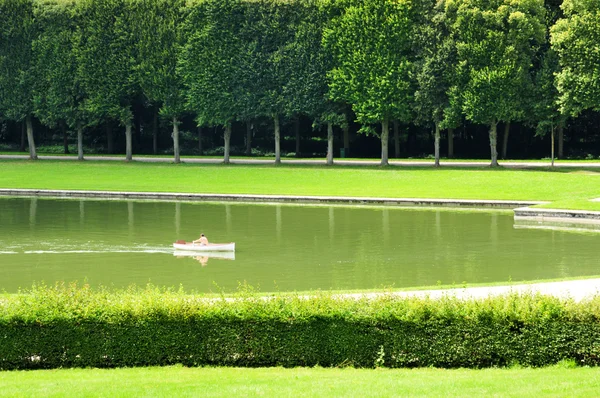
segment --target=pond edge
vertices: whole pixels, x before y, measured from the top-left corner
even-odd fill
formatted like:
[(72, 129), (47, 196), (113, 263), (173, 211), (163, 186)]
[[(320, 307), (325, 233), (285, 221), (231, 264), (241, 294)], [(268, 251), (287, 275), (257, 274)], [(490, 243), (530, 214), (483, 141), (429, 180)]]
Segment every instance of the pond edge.
[(529, 207), (536, 205), (550, 203), (545, 201), (491, 200), (456, 199), (398, 198), (357, 197), (292, 195), (223, 194), (207, 193), (138, 192), (71, 190), (23, 189), (5, 189), (0, 189), (0, 196), (13, 197), (81, 198), (138, 200), (209, 202), (282, 203), (315, 204), (334, 204), (421, 207), (437, 207), (509, 209), (513, 210), (515, 220), (541, 223), (578, 224), (600, 224), (600, 211), (569, 210)]
[(82, 190), (56, 190), (34, 189), (0, 189), (0, 196), (19, 197), (77, 198), (158, 200), (171, 201), (187, 201), (210, 202), (220, 201), (237, 202), (288, 203), (313, 204), (341, 204), (364, 205), (414, 206), (461, 207), (511, 209), (549, 203), (542, 201), (492, 200), (450, 199), (404, 198), (352, 197), (328, 196), (320, 196), (233, 194), (193, 193), (145, 192), (96, 191)]

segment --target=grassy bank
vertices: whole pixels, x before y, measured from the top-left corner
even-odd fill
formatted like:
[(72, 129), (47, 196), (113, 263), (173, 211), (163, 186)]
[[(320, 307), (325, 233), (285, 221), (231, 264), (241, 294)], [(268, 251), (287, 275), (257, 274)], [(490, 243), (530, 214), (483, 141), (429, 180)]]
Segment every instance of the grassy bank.
[(0, 372), (0, 396), (21, 397), (39, 396), (64, 397), (108, 396), (112, 397), (165, 396), (191, 397), (195, 396), (216, 397), (248, 396), (361, 397), (402, 396), (436, 397), (513, 396), (555, 397), (560, 396), (595, 397), (600, 387), (600, 368), (571, 368), (568, 363), (551, 367), (536, 369), (525, 368), (468, 370), (412, 369), (414, 370), (296, 368), (292, 369), (274, 368), (245, 369), (237, 368), (189, 368), (178, 366), (164, 367), (112, 369), (80, 369)]
[(565, 201), (567, 208), (579, 208), (583, 206), (590, 210), (600, 210), (600, 202), (588, 202), (590, 198), (600, 197), (600, 173), (560, 168), (550, 171), (546, 169), (529, 170), (445, 167), (441, 169), (398, 167), (336, 166), (332, 167), (288, 165), (279, 167), (259, 165), (162, 164), (110, 162), (36, 161), (5, 161), (1, 161), (0, 188), (64, 189), (206, 193), (355, 196), (456, 199)]

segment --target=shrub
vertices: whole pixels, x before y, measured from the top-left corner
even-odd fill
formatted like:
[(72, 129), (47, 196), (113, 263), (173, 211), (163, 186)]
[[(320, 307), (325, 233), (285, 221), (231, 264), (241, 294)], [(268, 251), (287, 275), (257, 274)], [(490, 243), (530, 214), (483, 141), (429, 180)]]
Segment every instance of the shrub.
[(493, 366), (544, 366), (572, 360), (581, 365), (597, 365), (600, 360), (600, 297), (580, 303), (540, 295), (517, 295), (479, 300), (400, 298), (387, 294), (375, 299), (344, 298), (322, 293), (309, 297), (288, 296), (260, 297), (255, 293), (242, 292), (231, 299), (189, 295), (180, 290), (160, 289), (152, 286), (115, 291), (70, 285), (36, 286), (29, 291), (7, 296), (0, 300), (0, 369), (76, 367), (121, 367), (181, 364), (188, 366), (210, 365), (231, 366), (292, 366), (419, 367), (423, 366), (479, 368)]

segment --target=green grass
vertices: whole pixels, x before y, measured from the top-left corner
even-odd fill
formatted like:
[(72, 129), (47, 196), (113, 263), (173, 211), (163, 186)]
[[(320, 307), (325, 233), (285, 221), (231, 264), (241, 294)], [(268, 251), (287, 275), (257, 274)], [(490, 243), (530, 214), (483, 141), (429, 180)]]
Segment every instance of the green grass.
[(600, 202), (590, 202), (589, 199), (600, 197), (600, 172), (556, 168), (551, 171), (547, 169), (503, 169), (446, 167), (442, 168), (354, 166), (288, 165), (279, 166), (267, 165), (175, 164), (109, 162), (97, 161), (78, 162), (68, 161), (33, 161), (1, 160), (0, 188), (60, 189), (77, 190), (137, 191), (203, 193), (355, 196), (408, 198), (553, 201), (563, 203), (563, 208), (600, 210)]
[(21, 397), (41, 396), (48, 397), (187, 397), (236, 397), (255, 396), (278, 397), (373, 397), (396, 396), (441, 397), (479, 397), (490, 396), (513, 397), (596, 397), (600, 386), (600, 368), (576, 368), (567, 362), (560, 365), (538, 369), (522, 368), (471, 370), (412, 369), (406, 370), (336, 368), (332, 369), (316, 368), (264, 368), (252, 369), (230, 368), (187, 368), (179, 366), (165, 367), (113, 369), (68, 369), (33, 371), (0, 372), (0, 396)]
[(561, 169), (554, 171), (475, 168), (456, 168), (430, 169), (401, 167), (333, 166), (302, 166), (296, 165), (278, 166), (252, 165), (161, 164), (89, 161), (81, 163), (69, 161), (6, 161), (1, 161), (0, 188), (76, 189), (175, 192), (258, 194), (361, 196), (380, 197), (535, 200), (567, 200), (600, 197), (600, 173), (584, 173)]

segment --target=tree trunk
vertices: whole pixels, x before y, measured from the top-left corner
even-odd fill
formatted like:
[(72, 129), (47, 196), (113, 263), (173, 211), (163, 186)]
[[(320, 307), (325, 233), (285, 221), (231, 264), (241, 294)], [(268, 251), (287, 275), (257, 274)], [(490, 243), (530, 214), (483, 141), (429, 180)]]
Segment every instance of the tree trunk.
[(389, 120), (386, 118), (381, 121), (382, 128), (381, 137), (381, 166), (385, 166), (389, 165), (388, 158), (389, 135)]
[(108, 121), (106, 125), (107, 141), (107, 153), (110, 154), (114, 153), (114, 141), (113, 130), (111, 125)]
[(173, 127), (173, 131), (172, 136), (173, 140), (174, 156), (174, 163), (180, 163), (180, 155), (179, 134), (179, 128), (178, 124), (179, 124), (177, 117), (173, 117), (172, 121)]
[(400, 158), (400, 150), (399, 131), (399, 123), (397, 120), (393, 122), (394, 141), (395, 149), (395, 156), (396, 158)]
[(564, 139), (564, 127), (562, 123), (558, 125), (558, 157), (559, 159), (563, 159), (564, 155), (563, 149)]
[(83, 126), (81, 122), (78, 122), (77, 127), (77, 142), (78, 156), (78, 160), (84, 160), (83, 149)]
[(295, 157), (300, 157), (300, 122), (299, 117), (296, 117), (295, 120), (295, 126), (294, 124), (295, 134), (296, 143), (295, 152)]
[(130, 118), (126, 123), (126, 128), (125, 132), (126, 138), (126, 161), (132, 161), (132, 122)]
[(434, 145), (434, 147), (435, 167), (439, 167), (440, 165), (440, 131), (439, 122), (436, 121), (435, 124)]
[(34, 140), (32, 122), (31, 116), (27, 116), (25, 120), (26, 124), (26, 128), (30, 157), (31, 160), (37, 160), (37, 154)]
[(230, 144), (232, 129), (232, 124), (233, 123), (229, 122), (225, 125), (224, 138), (224, 163), (229, 165), (230, 161)]
[(349, 126), (346, 122), (346, 124), (343, 128), (343, 138), (344, 152), (346, 157), (350, 156), (349, 155)]
[(510, 122), (506, 122), (504, 128), (504, 132), (502, 150), (502, 159), (506, 159), (507, 153), (507, 148), (509, 135), (510, 129)]
[(21, 135), (20, 152), (25, 152), (26, 144), (27, 133), (26, 130), (26, 123), (24, 119), (21, 124)]
[(454, 156), (454, 148), (453, 141), (454, 133), (454, 129), (450, 128), (452, 129), (448, 129), (448, 158), (453, 158)]
[(490, 166), (493, 167), (498, 167), (499, 165), (497, 159), (497, 124), (498, 122), (494, 120), (490, 125), (489, 136), (490, 147), (491, 153), (491, 162)]
[(555, 153), (555, 135), (554, 131), (555, 129), (553, 124), (551, 127), (551, 167), (554, 167)]
[(280, 123), (278, 114), (273, 116), (274, 120), (274, 124), (275, 146), (275, 164), (279, 164), (281, 163), (280, 142)]
[(69, 154), (68, 141), (67, 127), (66, 126), (64, 122), (61, 122), (61, 128), (63, 135), (63, 140), (64, 154)]
[(198, 126), (197, 128), (198, 136), (198, 143), (199, 155), (202, 155), (203, 153), (202, 133), (202, 126)]
[(327, 165), (333, 165), (333, 139), (334, 141), (333, 132), (333, 126), (331, 122), (327, 122), (327, 144), (328, 142), (327, 151)]
[(152, 131), (153, 137), (153, 154), (156, 155), (158, 151), (158, 111), (155, 111), (153, 117)]
[(252, 152), (251, 149), (252, 149), (251, 145), (252, 139), (252, 125), (250, 121), (246, 121), (246, 156), (251, 156)]

